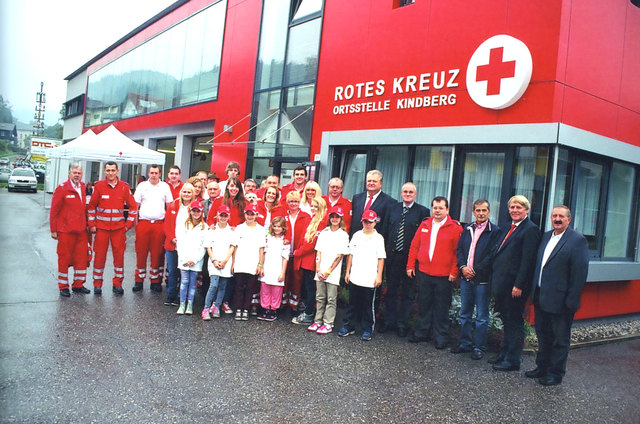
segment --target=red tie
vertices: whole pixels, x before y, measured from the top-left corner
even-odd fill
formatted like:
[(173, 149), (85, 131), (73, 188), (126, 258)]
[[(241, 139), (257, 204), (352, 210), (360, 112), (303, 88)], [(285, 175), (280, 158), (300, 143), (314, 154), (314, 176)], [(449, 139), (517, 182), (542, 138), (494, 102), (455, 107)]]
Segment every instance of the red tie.
[(373, 197), (369, 195), (368, 198), (369, 199), (366, 205), (364, 211), (366, 211), (370, 209), (372, 204)]
[(512, 224), (510, 231), (508, 233), (500, 246), (500, 250), (504, 244), (509, 237), (512, 233), (516, 227), (516, 224)]

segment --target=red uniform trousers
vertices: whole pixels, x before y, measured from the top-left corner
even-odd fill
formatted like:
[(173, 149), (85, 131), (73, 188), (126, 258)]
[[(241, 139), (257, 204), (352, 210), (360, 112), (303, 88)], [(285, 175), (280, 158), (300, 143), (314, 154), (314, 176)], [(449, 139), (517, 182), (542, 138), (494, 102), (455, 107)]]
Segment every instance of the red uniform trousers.
[(78, 232), (57, 232), (57, 238), (58, 242), (57, 246), (58, 264), (58, 286), (59, 290), (68, 289), (68, 272), (71, 265), (74, 269), (74, 276), (72, 286), (74, 288), (82, 287), (86, 280), (87, 260), (87, 234), (85, 230)]
[(293, 259), (292, 257), (288, 262), (285, 278), (285, 284), (283, 292), (283, 299), (282, 304), (283, 306), (288, 304), (292, 309), (297, 310), (300, 300), (302, 290), (303, 278), (303, 269), (294, 270)]
[(147, 257), (150, 256), (150, 268), (149, 277), (152, 284), (161, 283), (163, 273), (164, 241), (165, 237), (164, 230), (164, 224), (162, 220), (157, 220), (153, 221), (147, 220), (139, 220), (136, 229), (135, 252), (136, 250), (136, 268), (134, 278), (135, 283), (142, 283), (146, 276)]
[(126, 233), (125, 228), (121, 228), (112, 230), (107, 230), (97, 228), (94, 240), (94, 252), (93, 281), (94, 287), (102, 287), (104, 270), (109, 242), (111, 242), (114, 270), (113, 286), (118, 287), (122, 286), (124, 275), (124, 254), (126, 247)]

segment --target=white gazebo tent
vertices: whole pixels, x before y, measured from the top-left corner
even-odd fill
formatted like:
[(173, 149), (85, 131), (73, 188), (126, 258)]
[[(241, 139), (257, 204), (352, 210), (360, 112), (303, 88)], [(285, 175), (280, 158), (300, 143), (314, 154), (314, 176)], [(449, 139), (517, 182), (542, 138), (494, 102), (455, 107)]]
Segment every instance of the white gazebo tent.
[[(163, 166), (165, 162), (165, 154), (144, 147), (129, 138), (112, 125), (97, 135), (93, 131), (89, 130), (74, 140), (61, 146), (47, 150), (46, 155), (47, 159), (55, 159), (71, 161), (82, 161), (103, 162), (114, 161), (119, 163), (142, 164), (157, 164)], [(60, 167), (58, 164), (55, 174), (53, 189), (59, 182)], [(61, 177), (66, 179), (66, 174)]]

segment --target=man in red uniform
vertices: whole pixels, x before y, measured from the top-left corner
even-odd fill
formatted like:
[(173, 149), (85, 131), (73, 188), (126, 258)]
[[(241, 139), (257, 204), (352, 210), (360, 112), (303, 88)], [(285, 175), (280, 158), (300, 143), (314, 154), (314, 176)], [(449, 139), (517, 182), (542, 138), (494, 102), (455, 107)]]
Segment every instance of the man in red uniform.
[(146, 276), (147, 257), (150, 256), (150, 271), (149, 275), (151, 283), (150, 287), (152, 291), (162, 292), (161, 279), (163, 274), (164, 236), (164, 218), (166, 209), (173, 199), (168, 183), (160, 181), (160, 167), (156, 165), (151, 165), (148, 170), (148, 180), (143, 182), (138, 185), (134, 194), (134, 198), (138, 205), (138, 222), (136, 228), (136, 235), (135, 248), (137, 257), (133, 291), (137, 292), (143, 290), (143, 282)]
[[(416, 232), (410, 246), (406, 270), (408, 276), (416, 280), (418, 295), (418, 306), (419, 318), (418, 325), (409, 341), (415, 343), (428, 340), (429, 334), (432, 328), (436, 349), (446, 349), (449, 325), (448, 311), (452, 300), (452, 292), (451, 283), (455, 282), (458, 277), (459, 271), (457, 265), (457, 246), (462, 230), (462, 226), (448, 215), (448, 200), (440, 195), (432, 200), (431, 217), (424, 220)], [(416, 261), (418, 270), (416, 271)]]
[(344, 214), (343, 220), (345, 224), (347, 233), (349, 234), (352, 216), (352, 202), (342, 196), (343, 188), (343, 181), (339, 178), (335, 177), (330, 179), (328, 186), (328, 195), (323, 197), (327, 204), (327, 210), (337, 206), (341, 208)]
[[(102, 290), (104, 269), (109, 242), (111, 243), (114, 264), (113, 293), (120, 295), (124, 293), (122, 286), (124, 275), (124, 253), (126, 246), (126, 233), (135, 223), (137, 212), (137, 206), (128, 184), (118, 179), (118, 164), (111, 161), (106, 163), (104, 169), (105, 179), (97, 182), (88, 206), (88, 222), (91, 233), (95, 233), (94, 246), (94, 262), (93, 267), (94, 295), (102, 295)], [(129, 208), (128, 217), (125, 221), (124, 213), (125, 205)]]
[(61, 296), (70, 297), (68, 281), (68, 270), (71, 265), (74, 269), (74, 276), (72, 287), (73, 293), (87, 294), (91, 291), (83, 286), (86, 280), (87, 256), (87, 226), (85, 185), (82, 181), (82, 167), (77, 164), (72, 164), (69, 169), (69, 179), (58, 186), (54, 192), (50, 212), (50, 227), (51, 237), (58, 241), (57, 249), (58, 259), (58, 286)]
[(283, 186), (281, 190), (281, 197), (280, 197), (283, 207), (287, 207), (286, 200), (287, 194), (292, 191), (297, 191), (300, 195), (301, 199), (303, 194), (304, 189), (307, 182), (307, 172), (305, 166), (299, 166), (294, 169), (293, 182)]
[(171, 191), (172, 196), (174, 200), (178, 198), (183, 185), (183, 183), (180, 178), (181, 178), (181, 171), (179, 167), (174, 165), (170, 167), (168, 174), (167, 182)]

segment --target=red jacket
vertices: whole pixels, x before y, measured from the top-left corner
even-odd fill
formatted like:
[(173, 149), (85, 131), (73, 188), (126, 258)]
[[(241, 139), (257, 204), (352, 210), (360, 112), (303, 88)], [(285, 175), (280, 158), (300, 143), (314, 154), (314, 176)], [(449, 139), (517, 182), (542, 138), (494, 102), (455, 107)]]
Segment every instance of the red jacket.
[(440, 228), (437, 235), (437, 241), (433, 255), (433, 261), (429, 259), (431, 232), (433, 217), (429, 217), (422, 222), (415, 235), (410, 246), (407, 265), (407, 270), (415, 270), (416, 260), (418, 263), (418, 269), (422, 272), (429, 275), (442, 277), (452, 275), (457, 277), (459, 271), (457, 265), (457, 245), (463, 228), (459, 222), (451, 219), (447, 214), (446, 222)]
[[(341, 207), (344, 213), (343, 220), (346, 226), (346, 230), (347, 234), (349, 234), (352, 216), (352, 205), (351, 201), (345, 198), (341, 195), (339, 199), (335, 205)], [(328, 194), (327, 196), (322, 196), (325, 201), (327, 205), (327, 211), (332, 208)]]
[(294, 250), (294, 261), (293, 265), (295, 270), (302, 268), (306, 270), (315, 271), (316, 267), (315, 261), (316, 255), (315, 248), (318, 233), (326, 227), (326, 220), (323, 220), (319, 223), (316, 234), (310, 243), (304, 237), (307, 231), (306, 227), (302, 236), (302, 245)]
[(80, 182), (81, 197), (74, 188), (69, 179), (58, 186), (55, 190), (52, 199), (50, 214), (50, 232), (79, 232), (86, 231), (87, 227), (86, 200), (86, 187), (84, 183)]
[(302, 211), (299, 210), (297, 218), (295, 222), (294, 234), (294, 238), (292, 241), (291, 234), (291, 224), (288, 212), (287, 212), (285, 217), (287, 226), (287, 233), (284, 239), (288, 241), (293, 245), (293, 251), (301, 247), (304, 241), (304, 237), (307, 228), (311, 220), (310, 215)]
[[(137, 204), (132, 194), (128, 184), (118, 179), (115, 187), (110, 186), (106, 180), (97, 181), (88, 206), (88, 224), (90, 227), (95, 226), (99, 229), (108, 230), (120, 229), (125, 227), (130, 229), (135, 223), (137, 212)], [(125, 223), (124, 212), (125, 204), (129, 210), (128, 217)]]
[(172, 196), (174, 200), (179, 198), (180, 194), (180, 192), (184, 184), (184, 183), (180, 181), (178, 185), (175, 187), (174, 188), (168, 180), (166, 181), (169, 186)]
[[(258, 212), (256, 220), (259, 225), (267, 227), (272, 223), (270, 222), (266, 222), (267, 212), (266, 206), (264, 201), (260, 200), (258, 203)], [(280, 205), (276, 205), (276, 206), (272, 208), (270, 217), (271, 221), (276, 217), (286, 217), (287, 213), (286, 209)]]
[(164, 229), (165, 237), (164, 246), (165, 250), (170, 251), (175, 251), (176, 245), (172, 241), (176, 238), (175, 234), (176, 222), (177, 214), (179, 210), (181, 202), (180, 199), (176, 199), (167, 208), (165, 215), (164, 224)]

